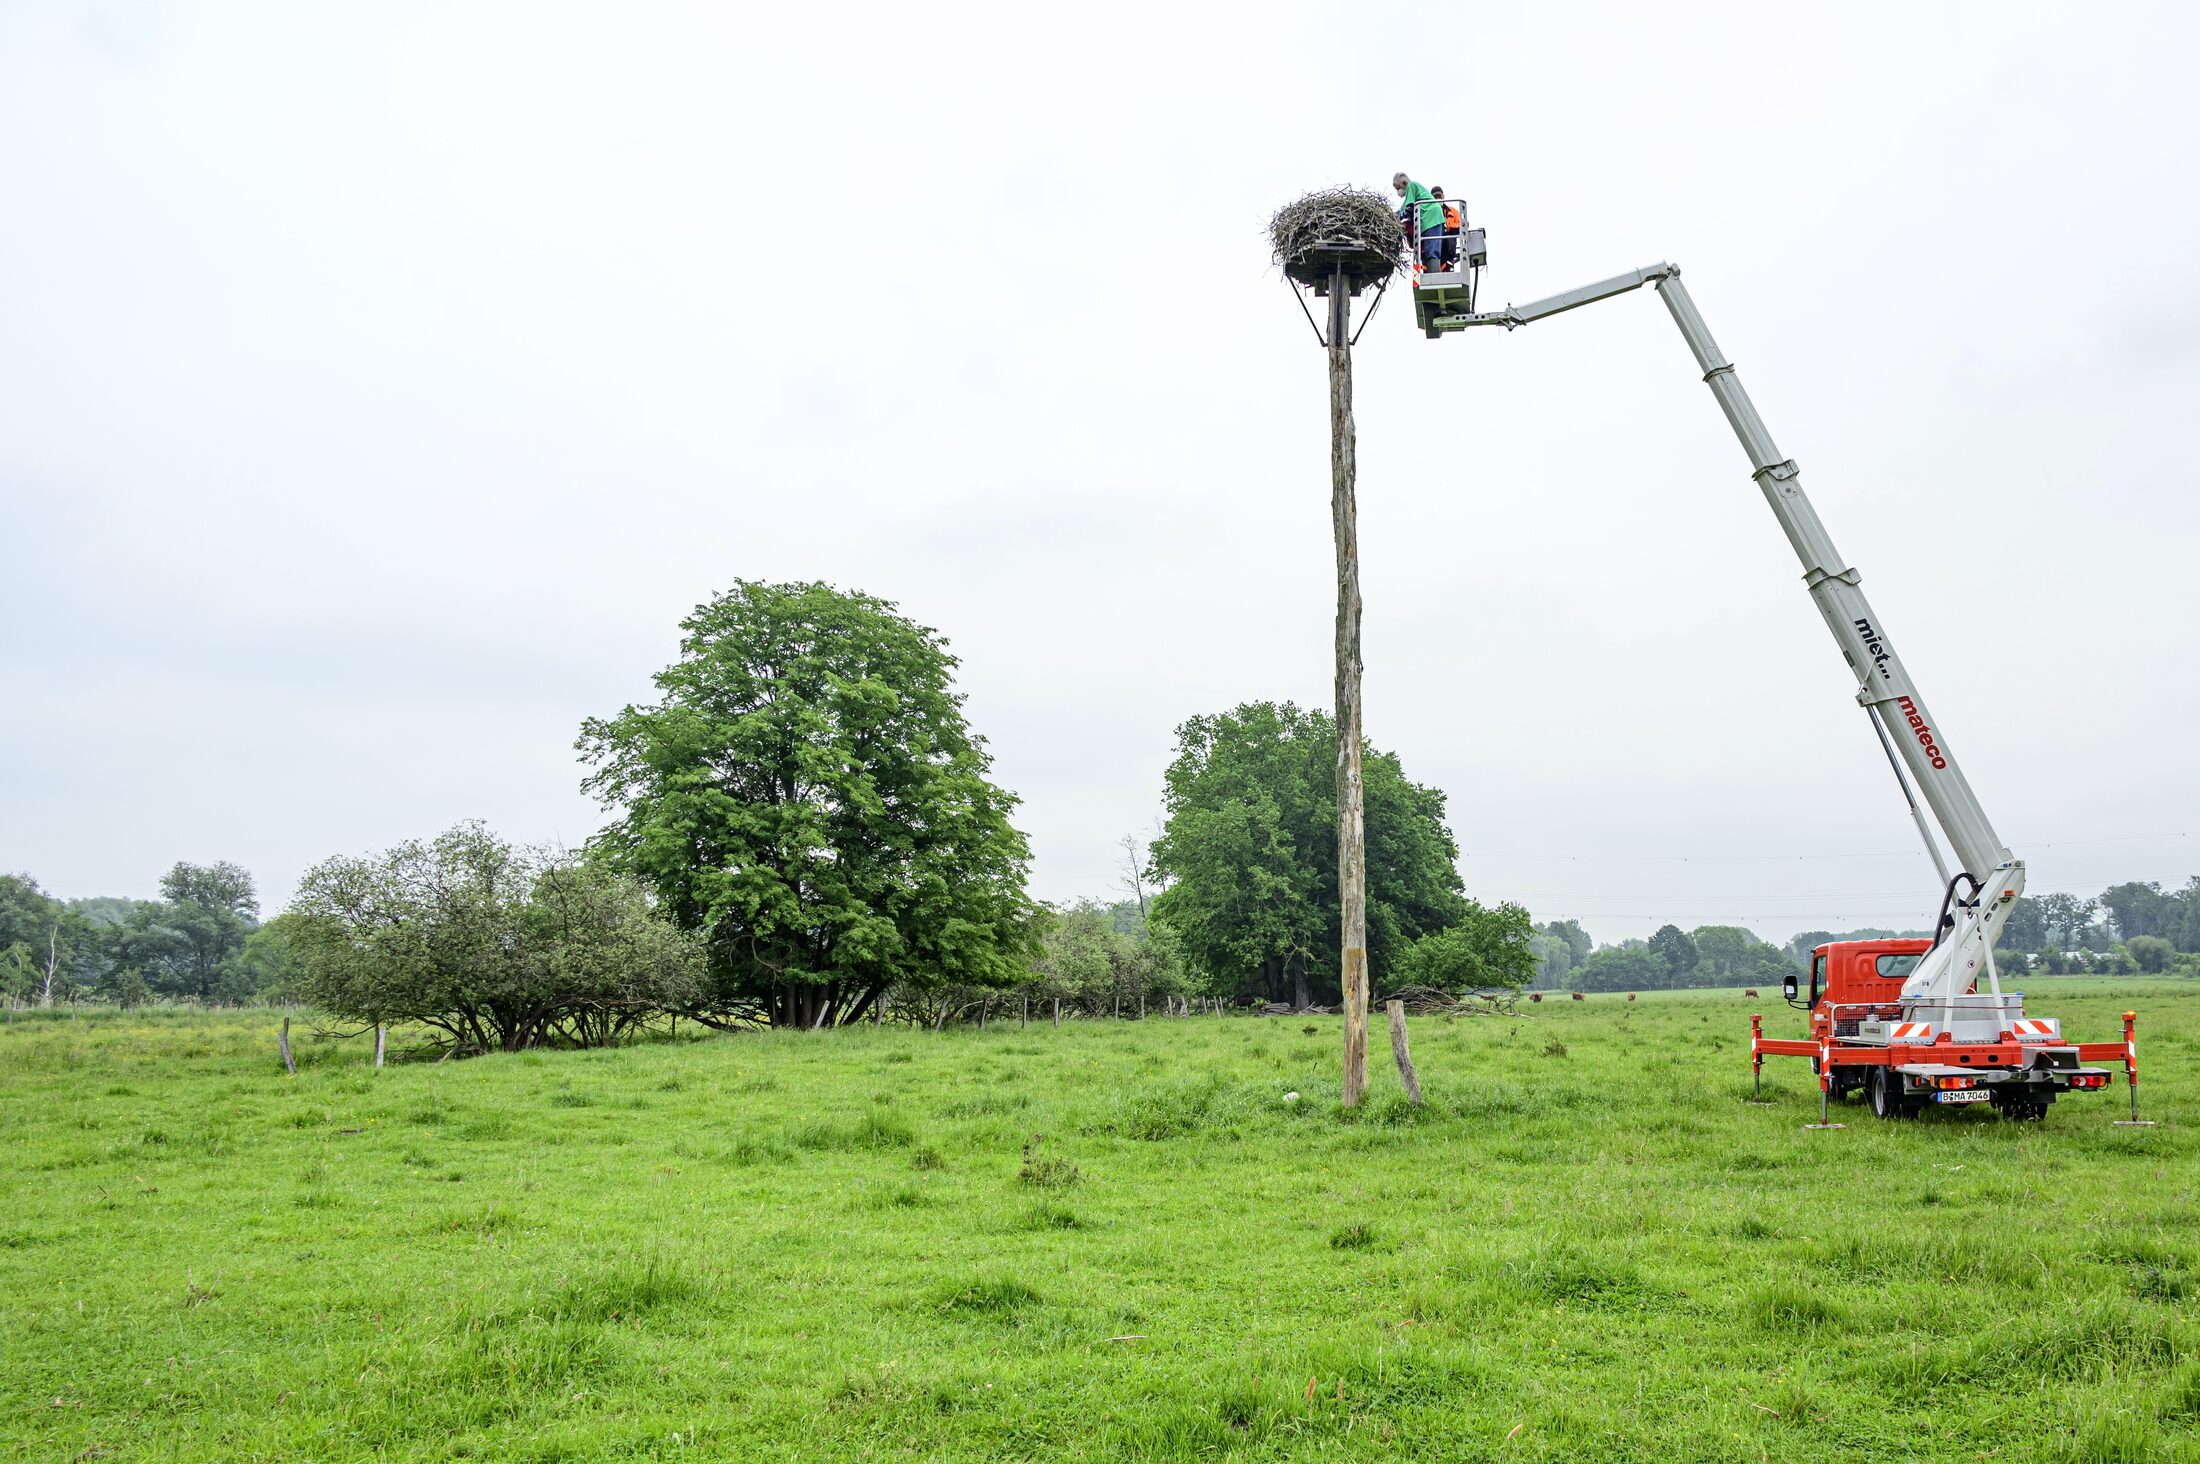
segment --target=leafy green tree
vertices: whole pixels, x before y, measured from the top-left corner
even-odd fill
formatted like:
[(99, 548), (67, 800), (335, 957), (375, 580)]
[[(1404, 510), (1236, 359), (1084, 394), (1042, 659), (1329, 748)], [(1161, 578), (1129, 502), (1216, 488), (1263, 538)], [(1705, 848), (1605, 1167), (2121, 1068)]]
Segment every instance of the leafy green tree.
[(658, 701), (585, 723), (578, 745), (592, 772), (583, 785), (619, 814), (593, 846), (618, 868), (651, 886), (681, 925), (705, 936), (710, 978), (693, 1016), (717, 1024), (753, 1018), (808, 1027), (857, 1020), (888, 986), (1003, 988), (1022, 979), (1032, 944), (1035, 908), (1024, 890), (1029, 849), (1008, 818), (1018, 800), (989, 780), (990, 756), (966, 727), (944, 640), (880, 600), (815, 584), (741, 583), (686, 617), (680, 659), (657, 675)]
[(1448, 992), (1521, 988), (1534, 976), (1538, 965), (1531, 944), (1534, 928), (1526, 910), (1509, 903), (1490, 910), (1471, 903), (1460, 921), (1417, 938), (1399, 957), (1390, 990), (1406, 987), (1427, 987)]
[(62, 902), (47, 895), (29, 875), (0, 875), (0, 967), (4, 967), (10, 1002), (47, 1006), (58, 1000), (68, 1000), (93, 973), (86, 955), (96, 949), (85, 921)]
[(2030, 896), (2020, 896), (2013, 904), (2007, 916), (1997, 945), (2002, 951), (2035, 952), (2046, 946), (2047, 922), (2038, 900)]
[(2176, 933), (2182, 924), (2182, 909), (2175, 896), (2165, 896), (2158, 882), (2131, 881), (2109, 887), (2099, 898), (2099, 907), (2107, 912), (2117, 934), (2126, 940), (2135, 937)]
[(306, 971), (306, 958), (300, 946), (302, 916), (286, 912), (260, 925), (248, 936), (236, 961), (228, 968), (235, 995), (232, 1005), (245, 1001), (284, 1002), (296, 999), (302, 988)]
[(2175, 956), (2175, 948), (2169, 940), (2155, 935), (2137, 935), (2126, 940), (2124, 946), (2129, 957), (2140, 972), (2159, 973), (2168, 969)]
[(1745, 928), (1730, 926), (1702, 926), (1689, 933), (1698, 954), (1698, 962), (1687, 984), (1699, 986), (1748, 986), (1777, 983), (1792, 966), (1784, 951), (1763, 941)]
[(140, 906), (158, 903), (117, 896), (99, 896), (74, 899), (67, 902), (70, 909), (80, 915), (94, 930), (105, 930), (124, 924)]
[(1576, 989), (1589, 992), (1630, 991), (1659, 989), (1669, 981), (1670, 968), (1666, 960), (1641, 944), (1602, 947), (1594, 951), (1578, 976)]
[(1577, 968), (1586, 962), (1594, 948), (1593, 941), (1575, 918), (1547, 922), (1539, 928), (1542, 935), (1562, 940), (1569, 948), (1572, 958), (1572, 966)]
[(2045, 929), (2048, 948), (2068, 950), (2085, 946), (2088, 932), (2094, 927), (2097, 910), (2097, 902), (2065, 892), (2053, 892), (2039, 897), (2038, 902)]
[(1651, 953), (1663, 965), (1665, 980), (1658, 984), (1666, 986), (1682, 986), (1688, 984), (1700, 961), (1700, 954), (1693, 940), (1675, 925), (1668, 923), (1657, 930), (1649, 939), (1648, 946)]
[[(1173, 930), (1192, 973), (1215, 991), (1257, 991), (1271, 999), (1337, 1000), (1341, 911), (1337, 889), (1335, 811), (1336, 731), (1329, 714), (1265, 701), (1189, 720), (1178, 728), (1178, 753), (1164, 777), (1164, 830), (1151, 846), (1149, 874), (1167, 887), (1153, 900), (1153, 921)], [(1469, 912), (1456, 868), (1457, 848), (1444, 821), (1444, 794), (1409, 782), (1395, 756), (1369, 747), (1363, 758), (1370, 960), (1378, 984), (1414, 940), (1462, 920)]]
[(1573, 947), (1564, 938), (1548, 933), (1547, 928), (1530, 937), (1530, 948), (1537, 966), (1534, 982), (1541, 987), (1563, 989), (1569, 986), (1576, 965)]
[(258, 919), (258, 902), (251, 875), (237, 864), (222, 862), (202, 866), (179, 861), (160, 881), (166, 906), (158, 921), (182, 942), (164, 966), (168, 977), (165, 994), (205, 999), (214, 998)]
[(428, 843), (408, 842), (377, 856), (328, 860), (305, 875), (283, 936), (301, 961), (300, 994), (338, 1019), (368, 1023), (419, 1022), (448, 1034), (455, 1050), (518, 1050), (556, 1041), (591, 1047), (616, 1041), (653, 1016), (684, 1008), (697, 998), (701, 957), (698, 942), (657, 911), (643, 886), (610, 869), (560, 852), (515, 848), (477, 824), (465, 824)]
[(1033, 967), (1032, 995), (1043, 1000), (1061, 1002), (1075, 1010), (1105, 1002), (1114, 982), (1117, 944), (1125, 938), (1116, 928), (1109, 912), (1092, 901), (1080, 901), (1064, 908), (1046, 908), (1041, 924), (1041, 937)]
[(150, 987), (134, 967), (120, 967), (107, 974), (101, 985), (101, 992), (117, 1006), (125, 1010), (132, 1010), (151, 1000), (153, 995)]
[(193, 953), (189, 939), (168, 921), (169, 905), (159, 901), (137, 901), (122, 922), (99, 931), (102, 968), (111, 974), (129, 970), (135, 980), (143, 984), (150, 996), (192, 994)]
[(1042, 940), (1032, 966), (1029, 994), (1043, 1002), (1058, 1000), (1071, 1009), (1095, 1016), (1113, 1016), (1140, 1009), (1144, 1003), (1187, 993), (1189, 984), (1171, 932), (1165, 927), (1148, 927), (1141, 918), (1135, 900), (1105, 906), (1087, 899), (1062, 907), (1048, 907), (1044, 913)]

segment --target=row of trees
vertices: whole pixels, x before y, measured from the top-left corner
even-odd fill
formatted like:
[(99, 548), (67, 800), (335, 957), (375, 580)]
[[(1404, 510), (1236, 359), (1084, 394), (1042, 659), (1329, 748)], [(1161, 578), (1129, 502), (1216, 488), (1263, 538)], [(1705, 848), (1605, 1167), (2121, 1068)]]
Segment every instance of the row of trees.
[[(0, 878), (0, 965), (13, 1000), (55, 1001), (89, 990), (126, 1002), (154, 995), (215, 1002), (298, 995), (345, 1021), (426, 1023), (466, 1050), (611, 1042), (658, 1018), (821, 1027), (924, 1011), (935, 1021), (1010, 993), (1090, 1014), (1188, 1009), (1193, 1000), (1331, 1005), (1340, 998), (1335, 809), (1337, 730), (1327, 712), (1262, 701), (1184, 722), (1163, 786), (1165, 818), (1149, 846), (1130, 842), (1124, 902), (1045, 908), (1027, 894), (1028, 845), (1010, 821), (1017, 799), (991, 781), (991, 755), (966, 725), (946, 641), (878, 600), (816, 584), (741, 583), (684, 619), (679, 659), (656, 676), (656, 700), (584, 723), (577, 746), (611, 822), (583, 851), (517, 848), (477, 825), (311, 870), (290, 910), (262, 926), (251, 878), (234, 865), (176, 865), (156, 901), (55, 901), (26, 878)], [(1442, 791), (1411, 781), (1395, 754), (1364, 747), (1368, 943), (1377, 991), (1513, 988), (1531, 981), (1594, 990), (1775, 983), (1826, 932), (1808, 932), (1784, 951), (1735, 926), (1675, 927), (1600, 950), (1572, 920), (1534, 928), (1525, 909), (1466, 897)], [(2022, 903), (2005, 946), (2035, 941), (2063, 960), (2095, 941), (2152, 970), (2199, 946), (2200, 880), (2173, 895), (2153, 885), (2118, 885), (2093, 902), (2053, 894)]]
[(0, 875), (0, 981), (10, 1006), (47, 1006), (94, 998), (129, 1006), (155, 998), (230, 1004), (281, 997), (295, 974), (282, 920), (260, 924), (258, 896), (249, 872), (229, 862), (200, 865), (180, 861), (161, 878), (159, 899), (141, 900), (115, 897), (63, 900), (49, 895), (28, 874)]
[(1709, 987), (1776, 985), (1794, 965), (1787, 953), (1740, 926), (1706, 925), (1687, 932), (1672, 924), (1661, 926), (1652, 936), (1597, 948), (1575, 920), (1545, 923), (1531, 940), (1540, 985), (1588, 992)]
[[(2137, 974), (2200, 969), (2200, 876), (2177, 891), (2165, 891), (2158, 882), (2125, 882), (2091, 899), (2064, 892), (2018, 898), (1997, 947), (1997, 959), (2012, 972)], [(1777, 984), (1786, 970), (1807, 970), (1814, 948), (1836, 941), (1927, 937), (1929, 930), (1881, 928), (1802, 931), (1779, 948), (1736, 926), (1701, 926), (1688, 932), (1668, 923), (1650, 937), (1596, 948), (1575, 920), (1543, 924), (1532, 939), (1538, 985), (1594, 991)]]

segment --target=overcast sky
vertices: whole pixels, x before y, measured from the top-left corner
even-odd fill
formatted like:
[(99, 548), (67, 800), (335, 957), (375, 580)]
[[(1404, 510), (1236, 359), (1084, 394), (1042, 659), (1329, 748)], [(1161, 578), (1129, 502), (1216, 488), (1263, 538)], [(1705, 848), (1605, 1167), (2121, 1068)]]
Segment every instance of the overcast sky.
[[(19, 4), (0, 13), (0, 861), (65, 895), (148, 894), (174, 860), (243, 862), (278, 910), (305, 866), (479, 817), (516, 839), (581, 841), (601, 822), (571, 748), (580, 720), (647, 696), (687, 610), (738, 578), (817, 579), (887, 597), (952, 640), (970, 715), (1022, 805), (1043, 898), (1109, 893), (1121, 835), (1152, 822), (1176, 722), (1252, 699), (1329, 700), (1332, 598), (1323, 358), (1264, 250), (1267, 214), (1305, 188), (1413, 175), (1466, 198), (1491, 243), (1486, 301), (1523, 300), (1672, 258), (1852, 564), (2035, 891), (2200, 873), (2194, 406), (2200, 359), (2194, 12), (2176, 5), (1037, 5)], [(1776, 939), (1809, 926), (1923, 923), (1937, 894), (1892, 779), (1747, 465), (1659, 302), (1647, 291), (1506, 334), (1423, 340), (1393, 301), (1358, 350), (1369, 736), (1447, 794), (1470, 894), (1582, 919), (1600, 939), (1729, 920)]]

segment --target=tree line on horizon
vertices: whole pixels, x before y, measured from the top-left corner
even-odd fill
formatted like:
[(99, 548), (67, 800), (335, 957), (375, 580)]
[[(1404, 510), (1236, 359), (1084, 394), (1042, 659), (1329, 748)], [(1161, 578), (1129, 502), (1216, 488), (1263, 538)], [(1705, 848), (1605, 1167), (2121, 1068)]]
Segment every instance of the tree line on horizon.
[[(616, 1042), (659, 1020), (814, 1028), (871, 1020), (982, 1021), (1002, 1003), (1096, 1017), (1274, 1002), (1301, 1007), (1338, 1001), (1334, 724), (1326, 712), (1266, 701), (1187, 719), (1163, 782), (1163, 817), (1151, 841), (1126, 838), (1121, 899), (1043, 906), (1027, 893), (1029, 851), (983, 741), (966, 726), (946, 640), (879, 600), (818, 584), (741, 583), (685, 618), (679, 658), (656, 676), (657, 699), (584, 723), (576, 748), (612, 821), (580, 851), (517, 847), (476, 823), (364, 857), (332, 858), (307, 873), (287, 910), (263, 924), (250, 874), (233, 864), (174, 865), (155, 900), (56, 900), (25, 875), (0, 876), (0, 973), (10, 1008), (75, 1001), (308, 1002), (339, 1022), (423, 1024), (455, 1051)], [(1662, 927), (1647, 938), (1597, 947), (1573, 920), (1536, 924), (1519, 904), (1485, 905), (1465, 895), (1443, 791), (1411, 781), (1396, 755), (1370, 745), (1364, 755), (1370, 956), (1378, 993), (1564, 987), (1587, 991), (1774, 984), (1830, 932), (1807, 932), (1778, 947), (1737, 926)], [(2128, 882), (2089, 900), (2057, 893), (2021, 901), (2002, 942), (2014, 963), (2051, 970), (2174, 970), (2200, 966), (2200, 878), (2178, 891)]]

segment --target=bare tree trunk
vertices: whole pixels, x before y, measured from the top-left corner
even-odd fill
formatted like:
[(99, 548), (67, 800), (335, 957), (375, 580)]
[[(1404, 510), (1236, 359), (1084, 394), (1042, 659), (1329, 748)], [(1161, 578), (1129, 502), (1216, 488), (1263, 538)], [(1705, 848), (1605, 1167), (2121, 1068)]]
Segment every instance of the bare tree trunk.
[(50, 1007), (52, 1000), (52, 988), (57, 966), (57, 947), (58, 925), (54, 924), (49, 931), (49, 957), (45, 968), (39, 1005), (43, 1008)]
[(375, 1037), (373, 1066), (379, 1069), (385, 1065), (385, 1051), (386, 1027), (378, 1023), (375, 1028)]
[(1058, 995), (1053, 998), (1053, 1026), (1059, 1028), (1061, 1021), (1061, 1003)]
[(1022, 997), (1019, 1022), (1019, 1030), (1028, 1026), (1029, 1006), (1028, 994)]
[(1118, 843), (1123, 851), (1123, 887), (1134, 895), (1140, 910), (1142, 926), (1148, 917), (1148, 902), (1144, 887), (1142, 869), (1143, 862), (1141, 842), (1135, 834), (1126, 833)]
[(279, 1047), (282, 1059), (289, 1075), (296, 1076), (296, 1067), (288, 1038), (289, 1020), (287, 1015), (283, 1020), (279, 1033)]
[(1335, 672), (1339, 877), (1342, 912), (1342, 978), (1344, 1021), (1343, 1106), (1356, 1107), (1367, 1087), (1368, 981), (1366, 939), (1364, 814), (1362, 772), (1363, 709), (1362, 704), (1361, 600), (1356, 528), (1356, 448), (1349, 335), (1349, 300), (1341, 269), (1332, 277), (1330, 297), (1329, 367), (1332, 438), (1332, 490), (1337, 589)]
[(1422, 1106), (1423, 1098), (1409, 1051), (1404, 1003), (1399, 999), (1392, 999), (1386, 1003), (1392, 1049), (1403, 1085), (1410, 1102), (1416, 1106)]

